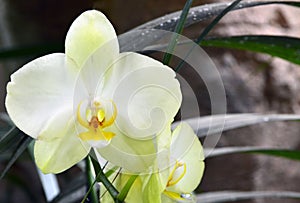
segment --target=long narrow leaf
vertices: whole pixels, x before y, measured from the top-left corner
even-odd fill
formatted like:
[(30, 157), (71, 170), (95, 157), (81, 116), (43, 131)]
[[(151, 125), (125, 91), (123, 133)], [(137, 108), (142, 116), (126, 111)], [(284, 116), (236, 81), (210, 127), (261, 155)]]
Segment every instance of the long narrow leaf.
[[(200, 44), (202, 41), (207, 35), (217, 24), (223, 17), (237, 6), (242, 0), (236, 0), (230, 4), (219, 14), (217, 16), (209, 25), (205, 27), (205, 28), (198, 38), (196, 40), (196, 44)], [(175, 69), (176, 73), (177, 72), (180, 70), (184, 63), (186, 59), (191, 53), (193, 51), (194, 47), (186, 54), (186, 57), (180, 61), (180, 62)], [(194, 46), (196, 46), (195, 44)]]
[(23, 137), (20, 143), (17, 147), (16, 150), (15, 150), (10, 158), (8, 163), (2, 172), (1, 171), (0, 179), (2, 179), (11, 167), (24, 151), (28, 146), (32, 140), (32, 138), (28, 136), (24, 136), (26, 137)]
[(14, 126), (14, 125), (7, 113), (5, 113), (1, 112), (0, 115), (0, 120), (4, 121), (4, 122), (10, 126)]
[(296, 150), (286, 149), (271, 147), (259, 147), (248, 146), (244, 147), (228, 147), (216, 148), (212, 150), (207, 150), (210, 151), (209, 155), (207, 158), (217, 157), (220, 156), (232, 154), (249, 153), (256, 153), (261, 154), (274, 156), (286, 158), (294, 160), (300, 160), (300, 151)]
[[(170, 31), (173, 31), (178, 22), (180, 18), (181, 11), (178, 11), (155, 19), (137, 27), (123, 34), (119, 35), (120, 47), (122, 52), (125, 51), (142, 51), (146, 47), (154, 44), (152, 43), (162, 36), (157, 36), (157, 34), (163, 34), (162, 32), (160, 33), (154, 32), (156, 31), (152, 29), (158, 29)], [(191, 8), (185, 22), (184, 27), (188, 27), (189, 26), (211, 18), (220, 14), (227, 6), (228, 8), (228, 3), (215, 3), (211, 4), (198, 6)], [(250, 1), (242, 1), (238, 6), (234, 7), (232, 11), (252, 7), (274, 4), (281, 4), (300, 7), (300, 1), (260, 1), (262, 0)]]
[(250, 36), (252, 35), (247, 35), (243, 36), (239, 36), (219, 38), (209, 39), (203, 41), (200, 45), (206, 46), (223, 47), (251, 51), (269, 54), (273, 56), (279, 57), (287, 60), (296, 64), (300, 64), (300, 38), (289, 37), (283, 36), (276, 36), (256, 35)]
[[(143, 50), (144, 47), (151, 45), (156, 38), (151, 38), (151, 34), (142, 36), (141, 30), (161, 29), (171, 31), (175, 28), (180, 18), (181, 11), (178, 11), (158, 18), (148, 22), (133, 29), (119, 36), (120, 41), (120, 45), (121, 51), (138, 51)], [(0, 60), (21, 57), (26, 57), (36, 55), (44, 55), (48, 53), (57, 52), (64, 52), (63, 43), (54, 43), (52, 44), (42, 44), (33, 46), (25, 47), (15, 47), (0, 49)], [(228, 5), (228, 3), (215, 3), (213, 4), (198, 6), (191, 8), (187, 16), (184, 26), (185, 27), (195, 24), (208, 19), (221, 13)], [(273, 4), (282, 4), (300, 7), (300, 1), (263, 1), (257, 0), (255, 1), (245, 1), (240, 3), (239, 6), (234, 8), (233, 10), (241, 9), (258, 6)]]
[(92, 163), (95, 169), (95, 172), (97, 172), (97, 175), (96, 180), (102, 183), (103, 185), (107, 190), (113, 198), (116, 201), (119, 194), (118, 190), (114, 187), (114, 186), (108, 179), (102, 170), (98, 162), (91, 156), (90, 156)]
[(205, 193), (198, 195), (197, 196), (197, 202), (200, 203), (213, 203), (230, 202), (234, 202), (238, 201), (255, 199), (268, 198), (295, 199), (300, 199), (300, 193), (298, 192), (284, 191), (253, 191), (249, 192), (233, 191), (223, 191), (221, 192), (213, 192)]
[(227, 7), (219, 14), (217, 16), (209, 25), (205, 27), (205, 28), (198, 38), (197, 37), (196, 43), (198, 44), (202, 42), (202, 41), (212, 29), (223, 17), (237, 6), (242, 0), (236, 0), (233, 2)]
[(130, 189), (138, 176), (139, 175), (131, 175), (124, 187), (122, 189), (118, 196), (118, 199), (122, 202), (124, 201)]
[(0, 133), (0, 153), (6, 152), (10, 152), (14, 151), (16, 147), (24, 137), (27, 137), (27, 135), (23, 134), (18, 128), (14, 127), (12, 127), (9, 131), (1, 135)]
[[(230, 3), (226, 2), (227, 3), (214, 3), (193, 7), (191, 8), (186, 20), (185, 27), (189, 26), (196, 23), (209, 19), (214, 16), (216, 16), (223, 12), (225, 8), (229, 6)], [(172, 31), (176, 25), (180, 15), (182, 11), (177, 11), (155, 19), (139, 26), (133, 29), (162, 29)], [(300, 7), (300, 1), (269, 1), (263, 0), (265, 1), (259, 0), (254, 1), (250, 0), (240, 2), (239, 6), (234, 8), (233, 10), (237, 10), (252, 7), (268, 5), (273, 4), (283, 4), (298, 7)]]
[(180, 16), (178, 23), (177, 23), (175, 28), (174, 31), (177, 34), (173, 34), (170, 42), (167, 48), (166, 54), (165, 52), (163, 59), (163, 63), (166, 65), (169, 65), (170, 61), (171, 61), (172, 55), (171, 53), (173, 52), (176, 45), (177, 44), (178, 34), (181, 34), (183, 30), (186, 19), (190, 8), (193, 2), (193, 0), (187, 0), (185, 5)]
[[(202, 117), (192, 118), (177, 122), (173, 123), (172, 127), (174, 128), (181, 122), (185, 122), (189, 124), (193, 129), (197, 133), (198, 137), (203, 137), (224, 131), (237, 128), (253, 125), (261, 123), (279, 121), (296, 121), (300, 120), (300, 115), (288, 114), (272, 114), (268, 115), (258, 114), (228, 114), (226, 115), (215, 115)], [(225, 120), (224, 128), (220, 128), (221, 125), (222, 127)]]

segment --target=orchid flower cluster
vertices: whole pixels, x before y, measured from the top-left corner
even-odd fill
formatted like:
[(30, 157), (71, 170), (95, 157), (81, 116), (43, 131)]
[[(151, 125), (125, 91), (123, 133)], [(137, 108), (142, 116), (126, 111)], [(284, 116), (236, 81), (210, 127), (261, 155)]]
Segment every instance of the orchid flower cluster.
[[(124, 202), (161, 202), (190, 201), (192, 192), (198, 185), (202, 177), (204, 166), (204, 158), (202, 146), (194, 132), (188, 124), (181, 122), (172, 133), (171, 124), (180, 107), (182, 98), (180, 86), (175, 73), (171, 68), (147, 56), (132, 52), (120, 53), (117, 36), (113, 27), (105, 15), (98, 11), (92, 10), (83, 13), (73, 22), (67, 34), (65, 42), (65, 54), (61, 53), (50, 54), (36, 59), (30, 62), (11, 75), (11, 80), (7, 86), (6, 106), (8, 113), (16, 126), (30, 136), (35, 139), (34, 150), (34, 158), (39, 169), (44, 173), (59, 173), (68, 169), (82, 160), (93, 150), (99, 163), (108, 162), (108, 167), (118, 167), (122, 169), (113, 183), (117, 189), (121, 190), (132, 175), (138, 175)], [(101, 198), (101, 202), (112, 202), (113, 198), (106, 192)]]

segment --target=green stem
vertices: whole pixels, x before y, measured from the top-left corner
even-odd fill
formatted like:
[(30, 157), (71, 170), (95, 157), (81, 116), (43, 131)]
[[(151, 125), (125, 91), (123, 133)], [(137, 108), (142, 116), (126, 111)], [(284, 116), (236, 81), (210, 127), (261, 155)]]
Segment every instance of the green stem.
[(92, 172), (92, 168), (91, 161), (89, 157), (88, 156), (85, 160), (86, 164), (86, 172), (87, 178), (89, 189), (84, 199), (83, 198), (83, 203), (87, 197), (88, 193), (90, 196), (91, 202), (94, 203), (98, 203), (99, 201), (97, 194), (97, 193), (94, 186), (95, 182), (95, 180)]

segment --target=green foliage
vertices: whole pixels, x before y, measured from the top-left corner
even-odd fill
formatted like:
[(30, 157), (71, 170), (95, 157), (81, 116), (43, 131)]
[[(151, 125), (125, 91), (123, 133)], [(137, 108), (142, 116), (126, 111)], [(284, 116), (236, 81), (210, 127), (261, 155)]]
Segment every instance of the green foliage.
[(31, 138), (27, 136), (25, 134), (17, 145), (10, 158), (6, 166), (2, 172), (1, 171), (0, 179), (2, 179), (11, 167), (19, 157), (25, 150), (32, 141), (32, 138)]
[(164, 55), (162, 62), (166, 65), (167, 65), (170, 63), (172, 56), (172, 54), (171, 54), (174, 50), (175, 47), (177, 43), (178, 38), (178, 34), (181, 34), (183, 30), (186, 19), (191, 6), (193, 2), (193, 0), (187, 0), (185, 5), (180, 16), (180, 18), (174, 30), (174, 32), (172, 36), (171, 40), (168, 45), (166, 52)]
[(229, 37), (215, 38), (207, 39), (201, 42), (200, 45), (207, 46), (222, 47), (250, 51), (263, 53), (282, 58), (287, 60), (296, 64), (300, 64), (300, 38), (289, 37), (285, 36), (278, 36), (256, 35), (247, 35), (243, 36), (235, 36)]
[(124, 187), (122, 189), (118, 196), (118, 199), (122, 202), (124, 201), (130, 189), (138, 176), (139, 175), (131, 175)]
[(233, 154), (248, 153), (260, 154), (273, 156), (285, 158), (293, 160), (300, 161), (300, 151), (296, 150), (286, 149), (271, 147), (261, 147), (245, 146), (243, 147), (230, 147), (216, 148), (209, 154), (208, 158), (216, 157), (220, 156)]

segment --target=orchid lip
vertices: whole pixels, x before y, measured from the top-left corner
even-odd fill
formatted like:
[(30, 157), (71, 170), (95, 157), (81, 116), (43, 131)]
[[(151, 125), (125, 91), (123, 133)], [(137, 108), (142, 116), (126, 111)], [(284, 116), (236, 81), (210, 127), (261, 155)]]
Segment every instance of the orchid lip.
[(111, 100), (109, 100), (113, 107), (113, 112), (111, 117), (107, 118), (106, 112), (104, 108), (102, 107), (101, 102), (97, 101), (92, 102), (92, 104), (87, 107), (86, 112), (86, 119), (82, 118), (80, 111), (81, 109), (82, 102), (80, 102), (77, 108), (77, 120), (81, 126), (87, 129), (87, 131), (83, 132), (78, 135), (81, 140), (84, 141), (104, 141), (109, 142), (115, 135), (115, 133), (109, 131), (105, 131), (104, 129), (114, 124), (117, 114), (117, 109), (115, 103)]

